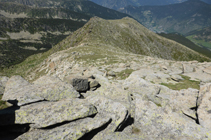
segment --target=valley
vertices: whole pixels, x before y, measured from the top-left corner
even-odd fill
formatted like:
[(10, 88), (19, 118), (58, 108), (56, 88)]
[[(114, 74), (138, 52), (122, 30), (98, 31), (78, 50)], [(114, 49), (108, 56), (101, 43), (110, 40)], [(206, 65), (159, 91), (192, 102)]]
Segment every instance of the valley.
[(210, 5), (199, 0), (189, 0), (182, 3), (163, 6), (141, 6), (137, 7), (133, 6), (128, 6), (118, 11), (120, 11), (126, 13), (133, 16), (135, 18), (142, 24), (149, 29), (156, 32), (163, 32), (170, 33), (175, 32), (180, 33), (184, 35), (191, 31), (199, 29), (210, 26), (211, 24), (211, 10)]
[(209, 27), (205, 28), (196, 30), (190, 32), (186, 35), (188, 39), (189, 39), (193, 42), (197, 44), (202, 47), (207, 47), (205, 48), (211, 49), (211, 27)]

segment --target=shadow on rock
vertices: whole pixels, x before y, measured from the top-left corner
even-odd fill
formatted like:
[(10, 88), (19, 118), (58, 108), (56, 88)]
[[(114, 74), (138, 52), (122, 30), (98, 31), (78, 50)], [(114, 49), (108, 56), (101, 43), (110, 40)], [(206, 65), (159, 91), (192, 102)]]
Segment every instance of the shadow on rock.
[[(29, 124), (15, 124), (15, 111), (19, 109), (21, 107), (15, 106), (11, 106), (13, 107), (9, 107), (5, 109), (0, 110), (0, 139), (5, 140), (13, 140), (19, 136), (20, 135), (28, 131), (29, 129)], [(17, 101), (13, 101), (10, 103), (13, 103), (17, 104)]]

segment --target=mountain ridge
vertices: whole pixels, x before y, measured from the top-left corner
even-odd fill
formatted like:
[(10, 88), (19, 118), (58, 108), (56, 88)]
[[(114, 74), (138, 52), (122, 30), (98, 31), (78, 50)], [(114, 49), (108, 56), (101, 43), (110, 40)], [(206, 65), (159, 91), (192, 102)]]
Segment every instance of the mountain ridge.
[[(163, 5), (167, 5), (179, 3), (187, 1), (188, 0), (164, 0), (166, 1), (162, 0), (123, 0), (125, 1), (116, 0), (110, 1), (112, 0), (89, 0), (91, 1), (108, 8), (114, 9), (116, 10), (121, 9), (130, 5), (133, 6), (152, 6), (161, 5), (159, 6)], [(208, 4), (211, 4), (211, 1), (207, 0), (201, 0), (204, 2)]]
[[(114, 63), (119, 55), (127, 53), (140, 55), (144, 55), (153, 57), (171, 60), (184, 61), (197, 60), (201, 62), (204, 61), (210, 61), (210, 59), (176, 42), (162, 37), (150, 31), (136, 21), (128, 17), (118, 20), (105, 20), (97, 17), (93, 17), (84, 26), (79, 29), (45, 53), (32, 56), (26, 59), (24, 62), (14, 66), (14, 69), (5, 69), (4, 72), (9, 73), (22, 73), (22, 75), (30, 75), (29, 73), (33, 72), (32, 68), (35, 70), (40, 67), (40, 65), (43, 61), (47, 61), (47, 57), (55, 53), (66, 52), (75, 50), (79, 51), (80, 49), (81, 56), (76, 57), (75, 60), (81, 61), (85, 61), (89, 64), (89, 61), (94, 61), (103, 57), (110, 57), (110, 63)], [(67, 57), (71, 54), (67, 53)], [(21, 69), (24, 68), (25, 70)]]
[[(23, 1), (7, 0), (4, 2), (0, 1), (0, 40), (0, 59), (1, 57), (0, 69), (5, 67), (9, 67), (15, 64), (22, 62), (28, 56), (46, 51), (58, 43), (77, 29), (81, 27), (93, 16), (97, 15), (103, 18), (108, 19), (116, 19), (124, 17), (128, 15), (100, 6), (91, 2), (79, 1), (81, 0), (75, 1), (72, 0), (68, 1), (62, 1), (64, 6), (60, 6), (56, 3), (51, 4), (50, 1), (41, 1), (37, 0)], [(37, 3), (41, 7), (32, 6)]]

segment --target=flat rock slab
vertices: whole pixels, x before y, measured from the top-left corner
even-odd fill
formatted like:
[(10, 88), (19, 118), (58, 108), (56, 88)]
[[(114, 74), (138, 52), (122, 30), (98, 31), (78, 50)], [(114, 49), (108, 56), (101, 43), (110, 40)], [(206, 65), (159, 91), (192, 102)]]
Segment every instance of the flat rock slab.
[(164, 107), (157, 106), (157, 105), (150, 101), (143, 100), (143, 99), (140, 95), (136, 94), (135, 95), (135, 102), (136, 106), (135, 111), (135, 119), (134, 126), (140, 131), (139, 134), (149, 138), (156, 139), (177, 139), (178, 136), (185, 136), (192, 137), (198, 139), (205, 139), (205, 138), (209, 139), (211, 138), (210, 134), (210, 130), (202, 127), (200, 125), (196, 125), (191, 119), (182, 114), (181, 114), (174, 112), (174, 108), (170, 105), (172, 104), (167, 105)]
[(208, 84), (207, 84), (201, 87), (200, 92), (200, 98), (199, 96), (200, 104), (198, 101), (199, 106), (197, 111), (200, 125), (202, 125), (202, 126), (211, 130), (211, 83), (210, 83)]
[(209, 67), (208, 67), (205, 69), (203, 71), (209, 74), (211, 74), (211, 66)]
[(97, 113), (97, 111), (95, 107), (89, 103), (85, 102), (84, 100), (78, 99), (71, 99), (69, 100), (63, 100), (56, 102), (44, 102), (36, 103), (29, 105), (21, 107), (20, 109), (15, 111), (15, 123), (18, 124), (25, 124), (30, 123), (32, 128), (41, 128), (46, 127), (60, 123), (66, 121), (72, 121), (78, 119), (87, 117), (93, 115)]
[(29, 83), (21, 77), (14, 77), (10, 78), (6, 85), (5, 93), (4, 94), (2, 100), (12, 102), (10, 103), (16, 104), (19, 106), (39, 101), (47, 100), (50, 101), (56, 101), (64, 99), (72, 98), (76, 98), (80, 97), (80, 95), (73, 87), (73, 86), (65, 82), (63, 82), (57, 78), (45, 76), (44, 78), (38, 79), (38, 80), (34, 82), (34, 84)]
[(17, 140), (21, 139), (22, 140), (34, 139), (45, 140), (51, 140), (49, 139), (59, 140), (63, 139), (64, 140), (76, 140), (80, 138), (87, 133), (88, 133), (93, 130), (101, 127), (109, 123), (110, 119), (111, 118), (103, 118), (100, 116), (96, 115), (95, 118), (87, 118), (75, 121), (49, 130), (37, 130), (26, 133), (20, 136), (15, 140)]
[(183, 74), (183, 75), (191, 77), (191, 79), (194, 79), (199, 80), (206, 83), (209, 82), (211, 82), (211, 75), (206, 73), (200, 72), (194, 72), (190, 73), (187, 73)]
[(30, 83), (20, 76), (18, 75), (14, 76), (12, 76), (7, 82), (5, 86), (5, 92), (7, 92), (7, 91), (15, 89), (15, 90), (21, 87), (25, 86), (30, 85)]
[(89, 96), (86, 100), (96, 106), (99, 113), (103, 114), (106, 119), (107, 117), (112, 118), (112, 124), (110, 125), (114, 126), (111, 128), (113, 132), (119, 128), (127, 118), (128, 112), (127, 108), (123, 104), (107, 98), (102, 96)]

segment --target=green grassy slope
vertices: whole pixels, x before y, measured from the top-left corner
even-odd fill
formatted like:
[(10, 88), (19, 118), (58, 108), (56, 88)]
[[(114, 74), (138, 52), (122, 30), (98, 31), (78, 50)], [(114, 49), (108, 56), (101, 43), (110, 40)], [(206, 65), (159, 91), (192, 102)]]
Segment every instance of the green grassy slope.
[(176, 60), (192, 60), (194, 59), (200, 61), (207, 60), (204, 57), (182, 45), (170, 40), (163, 38), (152, 32), (147, 29), (136, 21), (130, 18), (124, 18), (120, 20), (116, 20), (108, 21), (98, 18), (94, 18), (89, 21), (85, 26), (76, 32), (72, 35), (70, 40), (75, 40), (69, 43), (73, 46), (81, 41), (85, 43), (92, 42), (97, 42), (110, 45), (115, 46), (127, 51), (134, 53), (152, 56), (161, 58), (165, 59)]

